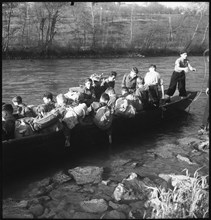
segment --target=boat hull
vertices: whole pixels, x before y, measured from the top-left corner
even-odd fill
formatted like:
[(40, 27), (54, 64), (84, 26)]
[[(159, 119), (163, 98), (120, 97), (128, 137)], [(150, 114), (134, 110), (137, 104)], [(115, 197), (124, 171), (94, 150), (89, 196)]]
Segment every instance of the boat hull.
[[(3, 166), (7, 168), (10, 164), (15, 165), (15, 161), (25, 160), (25, 158), (32, 159), (39, 160), (39, 155), (47, 155), (54, 154), (59, 156), (60, 153), (63, 154), (67, 148), (65, 148), (65, 138), (63, 132), (59, 131), (48, 134), (41, 134), (28, 137), (24, 137), (19, 139), (14, 140), (4, 141), (2, 150), (3, 152)], [(171, 121), (172, 118), (180, 115), (182, 110), (184, 112), (185, 110), (192, 102), (197, 95), (197, 92), (188, 92), (188, 96), (182, 100), (179, 96), (173, 96), (170, 103), (162, 105), (158, 108), (148, 110), (139, 112), (135, 117), (131, 118), (127, 118), (119, 117), (115, 116), (112, 125), (111, 133), (114, 141), (119, 137), (127, 135), (138, 132), (158, 123), (164, 120)], [(94, 125), (84, 126), (78, 125), (74, 128), (73, 128), (70, 134), (70, 149), (82, 149), (90, 147), (92, 145), (98, 146), (103, 143), (107, 144), (109, 143), (108, 132), (100, 130)]]

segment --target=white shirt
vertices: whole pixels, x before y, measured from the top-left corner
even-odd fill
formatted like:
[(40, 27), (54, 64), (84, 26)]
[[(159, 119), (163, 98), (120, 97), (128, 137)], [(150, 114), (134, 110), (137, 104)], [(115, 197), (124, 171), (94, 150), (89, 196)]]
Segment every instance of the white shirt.
[(159, 73), (155, 71), (150, 71), (152, 72), (147, 72), (144, 78), (145, 85), (153, 85), (160, 84), (161, 82), (161, 78)]

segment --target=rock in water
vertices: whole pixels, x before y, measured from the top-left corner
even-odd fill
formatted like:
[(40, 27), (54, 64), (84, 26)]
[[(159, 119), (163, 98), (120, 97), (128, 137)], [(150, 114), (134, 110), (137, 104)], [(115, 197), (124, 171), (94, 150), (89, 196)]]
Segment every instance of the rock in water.
[(185, 157), (182, 156), (178, 154), (177, 157), (178, 159), (186, 162), (189, 164), (194, 165), (192, 164), (196, 164), (197, 163), (192, 163), (189, 158)]
[(84, 201), (80, 203), (80, 205), (84, 211), (92, 213), (99, 213), (103, 212), (107, 210), (108, 206), (105, 200), (103, 199), (93, 199), (89, 201)]
[(80, 185), (81, 184), (94, 183), (98, 183), (102, 181), (102, 178), (103, 168), (92, 166), (87, 166), (87, 167), (80, 168), (82, 167), (77, 167), (73, 169), (68, 170), (68, 173), (72, 175), (76, 182), (76, 183)]

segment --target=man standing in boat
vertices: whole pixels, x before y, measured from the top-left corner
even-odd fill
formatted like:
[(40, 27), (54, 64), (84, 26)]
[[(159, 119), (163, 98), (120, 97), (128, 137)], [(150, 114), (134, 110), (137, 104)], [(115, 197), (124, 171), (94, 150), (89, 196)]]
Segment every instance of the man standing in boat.
[(134, 66), (129, 74), (126, 74), (123, 76), (122, 85), (121, 84), (122, 89), (127, 89), (128, 93), (134, 93), (136, 89), (137, 79), (138, 69), (135, 67)]
[(174, 93), (178, 83), (179, 96), (181, 96), (181, 98), (186, 97), (186, 76), (185, 74), (188, 73), (189, 68), (191, 72), (192, 71), (196, 71), (196, 69), (191, 66), (188, 59), (187, 58), (187, 52), (183, 51), (180, 54), (180, 58), (178, 58), (175, 62), (175, 66), (173, 74), (172, 74), (169, 87), (166, 93), (168, 96), (167, 100), (170, 101), (170, 97), (173, 96)]

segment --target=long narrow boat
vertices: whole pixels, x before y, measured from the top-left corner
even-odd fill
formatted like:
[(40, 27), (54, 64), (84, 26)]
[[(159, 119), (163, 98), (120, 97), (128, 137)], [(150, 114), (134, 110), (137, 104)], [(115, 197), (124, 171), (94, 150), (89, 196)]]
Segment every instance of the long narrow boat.
[[(170, 103), (162, 105), (160, 107), (148, 110), (143, 110), (137, 113), (135, 117), (132, 118), (114, 117), (112, 125), (112, 135), (114, 139), (122, 135), (128, 134), (135, 131), (138, 132), (143, 128), (144, 130), (147, 124), (150, 126), (163, 120), (169, 120), (171, 123), (171, 118), (176, 116), (187, 109), (193, 101), (196, 96), (198, 92), (194, 91), (187, 91), (187, 97), (182, 99), (177, 95), (173, 96)], [(10, 163), (13, 164), (14, 159), (25, 158), (31, 158), (37, 154), (35, 153), (46, 152), (46, 156), (52, 153), (58, 154), (64, 152), (65, 146), (64, 147), (65, 139), (62, 131), (57, 132), (53, 132), (48, 134), (40, 134), (2, 142), (3, 160), (3, 166), (7, 166), (6, 164)], [(79, 124), (71, 130), (71, 144), (70, 149), (80, 147), (82, 146), (87, 147), (92, 144), (108, 143), (108, 134), (104, 131), (101, 130), (94, 125), (89, 125), (83, 126)]]

